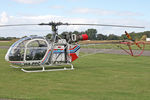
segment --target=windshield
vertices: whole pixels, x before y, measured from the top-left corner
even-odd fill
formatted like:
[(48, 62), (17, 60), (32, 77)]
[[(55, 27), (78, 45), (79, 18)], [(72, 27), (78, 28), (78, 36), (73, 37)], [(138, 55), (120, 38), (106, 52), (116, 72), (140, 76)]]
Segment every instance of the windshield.
[(47, 44), (45, 39), (42, 37), (26, 37), (24, 38), (23, 38), (15, 42), (9, 49), (5, 57), (6, 60), (9, 61), (17, 61), (32, 60), (41, 60), (44, 56), (47, 50), (47, 48), (48, 44)]
[(8, 60), (11, 61), (23, 61), (25, 48), (25, 45), (27, 42), (28, 41), (32, 38), (26, 37), (24, 38), (23, 38), (17, 41), (12, 45), (8, 51), (7, 55), (6, 55)]

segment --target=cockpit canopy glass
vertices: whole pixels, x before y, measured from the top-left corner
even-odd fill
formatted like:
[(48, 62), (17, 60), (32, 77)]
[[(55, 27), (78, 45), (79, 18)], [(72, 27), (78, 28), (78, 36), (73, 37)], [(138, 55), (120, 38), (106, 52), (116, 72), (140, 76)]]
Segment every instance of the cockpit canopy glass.
[(32, 60), (42, 60), (42, 59), (44, 56), (47, 50), (48, 44), (44, 38), (42, 37), (27, 37), (23, 38), (15, 42), (9, 49), (6, 55), (5, 59), (9, 61), (17, 61)]

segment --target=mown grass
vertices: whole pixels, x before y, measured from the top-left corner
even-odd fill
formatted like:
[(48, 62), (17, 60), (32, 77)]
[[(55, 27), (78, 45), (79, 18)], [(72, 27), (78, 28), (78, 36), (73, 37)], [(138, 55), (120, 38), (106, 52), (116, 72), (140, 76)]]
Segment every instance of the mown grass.
[(0, 99), (3, 98), (19, 100), (19, 99), (24, 100), (150, 100), (150, 57), (138, 57), (134, 58), (129, 56), (124, 55), (102, 54), (97, 54), (89, 56), (83, 57), (74, 62), (73, 63), (76, 70), (70, 71), (45, 72), (39, 73), (25, 73), (17, 69), (10, 68), (8, 63), (4, 60), (4, 56), (6, 52), (6, 49), (0, 49)]

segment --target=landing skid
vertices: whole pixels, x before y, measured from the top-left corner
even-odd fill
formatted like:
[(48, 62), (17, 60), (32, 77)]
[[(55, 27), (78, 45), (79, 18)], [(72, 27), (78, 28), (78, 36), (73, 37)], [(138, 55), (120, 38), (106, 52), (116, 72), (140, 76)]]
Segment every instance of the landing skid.
[[(28, 70), (26, 69), (27, 67), (24, 67), (24, 68), (23, 67), (16, 67), (16, 66), (10, 65), (11, 67), (13, 67), (13, 68), (21, 68), (22, 71), (24, 72), (30, 73), (30, 72), (48, 72), (48, 71), (64, 71), (64, 70), (74, 70), (74, 68), (72, 64), (69, 64), (71, 67), (70, 68), (63, 67), (63, 68), (57, 68), (57, 69), (53, 69), (53, 68), (52, 69), (46, 69), (45, 66), (42, 65), (40, 67), (42, 67), (42, 69), (41, 70), (38, 69), (38, 70), (33, 70), (34, 68), (33, 67), (29, 67), (32, 68), (32, 70), (30, 70), (29, 69)], [(35, 68), (37, 68), (35, 67)], [(39, 68), (39, 67), (38, 68)]]

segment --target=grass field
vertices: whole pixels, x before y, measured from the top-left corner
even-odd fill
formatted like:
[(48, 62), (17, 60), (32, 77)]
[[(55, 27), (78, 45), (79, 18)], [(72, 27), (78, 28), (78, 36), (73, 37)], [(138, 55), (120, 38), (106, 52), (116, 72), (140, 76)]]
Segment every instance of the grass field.
[(10, 46), (15, 42), (10, 41), (0, 41), (0, 46)]
[(10, 68), (8, 63), (4, 61), (4, 56), (6, 52), (6, 49), (0, 49), (0, 99), (23, 100), (150, 100), (150, 57), (140, 57), (134, 58), (129, 56), (123, 55), (103, 54), (99, 54), (83, 57), (74, 62), (75, 70), (71, 71), (46, 72), (40, 73), (25, 73), (17, 69)]

